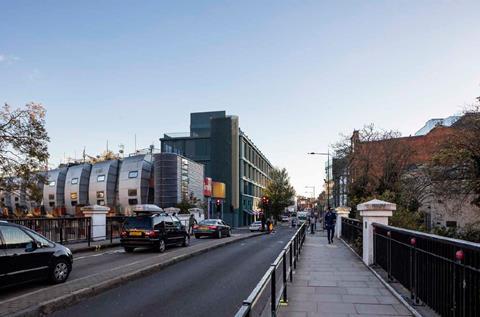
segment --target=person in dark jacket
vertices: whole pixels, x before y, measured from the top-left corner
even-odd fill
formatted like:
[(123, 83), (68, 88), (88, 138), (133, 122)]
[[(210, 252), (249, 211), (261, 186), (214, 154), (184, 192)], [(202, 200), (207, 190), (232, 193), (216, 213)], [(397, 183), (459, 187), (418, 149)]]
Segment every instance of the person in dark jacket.
[(336, 220), (337, 216), (335, 212), (333, 210), (329, 209), (325, 215), (325, 227), (327, 230), (327, 234), (328, 242), (329, 244), (333, 243), (333, 239), (334, 235)]

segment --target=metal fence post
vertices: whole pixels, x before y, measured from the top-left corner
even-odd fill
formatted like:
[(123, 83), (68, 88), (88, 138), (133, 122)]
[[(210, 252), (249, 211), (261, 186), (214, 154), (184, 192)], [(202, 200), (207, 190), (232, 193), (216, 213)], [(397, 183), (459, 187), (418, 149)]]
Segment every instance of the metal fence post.
[(290, 282), (293, 282), (293, 252), (292, 254), (293, 250), (292, 243), (290, 243), (290, 257), (289, 255), (290, 259)]
[(60, 219), (59, 222), (59, 226), (60, 240), (60, 244), (63, 244), (63, 235), (64, 219)]
[(110, 221), (110, 243), (113, 243), (113, 221)]
[(88, 236), (87, 239), (88, 243), (88, 247), (90, 247), (91, 243), (91, 218), (86, 218), (88, 219), (87, 222), (88, 231), (87, 232)]
[(392, 281), (391, 270), (391, 233), (389, 230), (387, 233), (388, 239), (387, 256), (388, 278), (389, 281)]
[(286, 303), (288, 301), (287, 296), (287, 273), (286, 252), (284, 249), (283, 256), (283, 281), (284, 285), (283, 296), (283, 302), (285, 302)]
[(275, 317), (276, 315), (276, 270), (274, 265), (272, 265), (273, 268), (271, 276), (271, 307), (272, 317)]

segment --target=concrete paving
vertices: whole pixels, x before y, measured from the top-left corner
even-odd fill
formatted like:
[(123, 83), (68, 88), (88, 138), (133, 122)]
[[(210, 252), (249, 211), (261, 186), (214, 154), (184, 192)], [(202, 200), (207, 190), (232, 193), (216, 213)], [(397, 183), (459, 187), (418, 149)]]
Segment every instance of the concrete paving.
[(409, 310), (395, 298), (353, 252), (344, 245), (342, 241), (335, 239), (334, 244), (329, 245), (325, 233), (319, 230), (315, 235), (308, 234), (301, 255), (292, 284), (288, 288), (288, 305), (279, 307), (278, 317), (314, 317), (321, 316), (325, 317), (332, 316), (339, 317), (362, 316), (412, 316)]

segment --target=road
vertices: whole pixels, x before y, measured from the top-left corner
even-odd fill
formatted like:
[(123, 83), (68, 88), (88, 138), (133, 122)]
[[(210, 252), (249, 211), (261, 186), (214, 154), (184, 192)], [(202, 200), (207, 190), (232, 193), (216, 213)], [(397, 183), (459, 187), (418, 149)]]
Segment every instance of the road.
[(293, 229), (287, 228), (280, 228), (277, 232), (270, 235), (264, 235), (235, 243), (194, 257), (169, 267), (157, 273), (128, 283), (99, 295), (83, 301), (62, 311), (58, 311), (53, 315), (58, 317), (63, 316), (73, 317), (78, 316), (110, 316), (121, 317), (148, 316), (233, 316), (240, 306), (242, 302), (250, 293), (279, 253), (294, 233)]
[[(127, 253), (120, 247), (96, 251), (74, 254), (74, 265), (68, 281), (71, 281), (105, 271), (109, 271), (113, 267), (118, 267), (130, 263), (134, 261), (138, 261), (152, 257), (157, 256), (157, 252), (145, 248), (141, 249), (136, 249), (134, 253)], [(5, 300), (10, 300), (16, 297), (44, 289), (47, 291), (52, 286), (43, 281), (40, 281), (0, 290), (0, 303)], [(193, 245), (202, 243), (208, 241), (208, 239), (198, 239), (192, 238), (190, 244)], [(243, 230), (232, 230), (233, 235), (241, 234), (249, 231)], [(176, 248), (167, 248), (166, 253), (170, 252)]]

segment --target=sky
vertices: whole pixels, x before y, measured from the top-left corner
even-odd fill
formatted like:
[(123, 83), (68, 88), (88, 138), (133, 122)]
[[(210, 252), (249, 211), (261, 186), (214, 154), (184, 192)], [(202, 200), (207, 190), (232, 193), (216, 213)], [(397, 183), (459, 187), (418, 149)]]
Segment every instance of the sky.
[(429, 118), (441, 118), (457, 113), (480, 96), (480, 1), (401, 0), (397, 1), (284, 1), (278, 0), (246, 1), (0, 1), (0, 100), (18, 108), (32, 101), (42, 103), (47, 110), (47, 127), (50, 138), (50, 165), (57, 165), (66, 157), (80, 157), (84, 147), (90, 156), (104, 151), (108, 142), (110, 150), (117, 151), (122, 143), (127, 153), (134, 151), (136, 137), (138, 148), (145, 148), (153, 143), (158, 149), (162, 133), (189, 131), (189, 112), (224, 110), (239, 117), (241, 127), (275, 166), (286, 168), (299, 195), (313, 195), (312, 190), (305, 186), (315, 186), (317, 196), (323, 183), (325, 157), (306, 155), (310, 151), (325, 152), (344, 135), (371, 123), (380, 128), (398, 130), (404, 135), (414, 134)]

